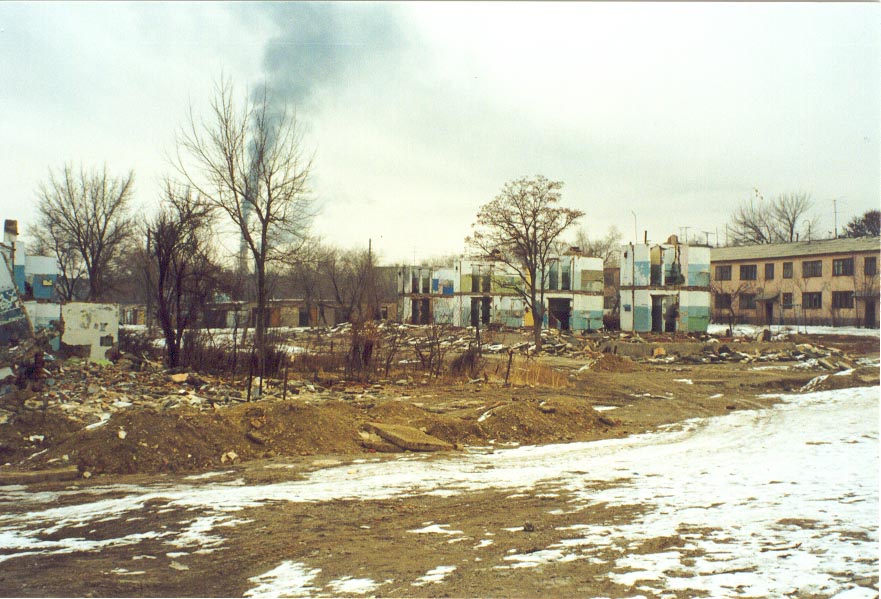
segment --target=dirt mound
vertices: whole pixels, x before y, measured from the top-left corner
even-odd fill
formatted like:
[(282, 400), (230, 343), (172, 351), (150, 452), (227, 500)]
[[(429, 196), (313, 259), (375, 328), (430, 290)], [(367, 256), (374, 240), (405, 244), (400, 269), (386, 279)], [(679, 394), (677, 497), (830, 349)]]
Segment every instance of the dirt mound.
[(560, 398), (541, 402), (515, 402), (497, 407), (481, 417), (480, 425), (488, 437), (504, 441), (517, 441), (521, 443), (541, 443), (573, 440), (590, 431), (608, 427), (611, 421), (605, 419), (590, 406), (569, 398)]
[(847, 371), (835, 374), (818, 377), (807, 384), (803, 389), (811, 391), (822, 391), (864, 386), (875, 386), (879, 385), (879, 372), (877, 368), (871, 367), (864, 367), (851, 371)]
[(453, 416), (432, 413), (411, 404), (395, 401), (390, 401), (379, 405), (370, 410), (369, 414), (372, 419), (391, 424), (399, 424), (421, 429), (433, 436), (453, 444), (472, 444), (486, 442), (486, 433), (475, 420), (460, 418)]
[(398, 401), (387, 401), (378, 404), (369, 410), (368, 414), (371, 419), (394, 424), (401, 424), (411, 426), (416, 422), (424, 419), (429, 413), (425, 410), (408, 402)]
[(289, 455), (306, 455), (340, 453), (354, 453), (362, 450), (357, 433), (360, 423), (365, 419), (359, 410), (341, 401), (330, 401), (318, 406), (309, 405), (299, 402), (278, 402), (233, 408), (229, 417), (238, 421), (245, 432), (251, 434), (249, 439), (252, 451), (262, 444), (264, 451), (270, 450), (276, 454)]
[(232, 462), (276, 455), (304, 455), (342, 453), (356, 453), (362, 450), (357, 435), (360, 418), (357, 410), (340, 402), (330, 402), (319, 407), (296, 402), (276, 402), (263, 404), (244, 405), (218, 412), (137, 410), (115, 415), (104, 425), (94, 430), (80, 430), (42, 456), (39, 462), (45, 464), (64, 455), (82, 471), (96, 473), (126, 473), (185, 472), (214, 468)]
[(54, 411), (45, 412), (41, 410), (21, 410), (9, 419), (7, 423), (0, 426), (0, 465), (7, 463), (17, 463), (47, 448), (58, 444), (82, 427), (82, 423), (71, 420), (64, 415)]
[(179, 410), (162, 412), (150, 410), (135, 410), (115, 415), (101, 427), (91, 430), (83, 429), (69, 436), (65, 441), (49, 450), (42, 458), (43, 462), (60, 459), (64, 455), (81, 470), (93, 473), (182, 472), (211, 468), (221, 463), (220, 458), (226, 452), (233, 451), (243, 457), (256, 457), (247, 445), (241, 431), (220, 415), (187, 410)]
[(615, 354), (603, 353), (601, 357), (595, 362), (591, 368), (592, 370), (602, 372), (633, 372), (645, 370), (643, 366), (627, 358)]

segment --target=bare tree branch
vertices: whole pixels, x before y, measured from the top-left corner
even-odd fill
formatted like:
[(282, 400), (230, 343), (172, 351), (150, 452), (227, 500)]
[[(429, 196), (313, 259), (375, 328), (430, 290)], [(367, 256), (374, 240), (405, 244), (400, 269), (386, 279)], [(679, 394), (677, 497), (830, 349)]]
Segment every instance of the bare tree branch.
[(314, 213), (307, 185), (313, 161), (303, 155), (301, 137), (294, 114), (288, 105), (271, 106), (265, 86), (257, 98), (237, 99), (232, 84), (222, 79), (217, 85), (208, 118), (200, 119), (190, 110), (188, 123), (178, 132), (175, 168), (199, 195), (228, 216), (235, 226), (253, 260), (256, 283), (257, 306), (255, 336), (260, 375), (264, 375), (266, 350), (265, 346), (267, 291), (267, 270), (272, 261), (289, 261), (303, 244)]
[(521, 285), (510, 285), (510, 290), (518, 294), (533, 314), (533, 328), (536, 347), (541, 349), (541, 330), (544, 312), (544, 295), (550, 262), (558, 237), (584, 214), (580, 210), (559, 207), (563, 182), (551, 181), (539, 175), (533, 178), (524, 178), (506, 183), (498, 196), (480, 208), (471, 236), (465, 241), (481, 253), (485, 258), (502, 262), (518, 275)]
[(134, 175), (132, 171), (120, 178), (110, 177), (105, 166), (100, 170), (87, 171), (82, 167), (75, 173), (71, 165), (65, 165), (61, 172), (57, 174), (50, 169), (49, 180), (41, 185), (38, 192), (38, 214), (39, 230), (36, 236), (40, 242), (54, 251), (61, 269), (59, 291), (64, 299), (75, 299), (77, 284), (84, 276), (88, 278), (89, 289), (87, 299), (94, 301), (102, 299), (105, 291), (104, 278), (110, 263), (116, 256), (131, 232), (132, 221), (127, 213), (133, 187)]

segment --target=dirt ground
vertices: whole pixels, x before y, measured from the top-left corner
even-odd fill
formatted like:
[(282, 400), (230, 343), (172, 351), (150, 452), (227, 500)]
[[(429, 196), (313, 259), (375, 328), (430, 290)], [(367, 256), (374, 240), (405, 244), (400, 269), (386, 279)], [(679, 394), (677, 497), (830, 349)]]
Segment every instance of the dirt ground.
[[(0, 486), (10, 472), (77, 466), (75, 483), (46, 481), (29, 485), (29, 492), (80, 489), (86, 492), (92, 485), (132, 485), (181, 480), (182, 474), (225, 469), (219, 480), (242, 479), (245, 484), (289, 481), (311, 470), (368, 456), (379, 457), (362, 435), (368, 422), (407, 425), (456, 446), (458, 452), (466, 446), (495, 447), (618, 438), (688, 419), (764, 407), (778, 401), (768, 394), (801, 390), (810, 383), (812, 390), (879, 385), (878, 366), (859, 366), (838, 376), (812, 365), (728, 362), (703, 364), (642, 362), (606, 353), (586, 368), (583, 357), (546, 356), (534, 375), (547, 383), (503, 385), (498, 373), (507, 367), (504, 354), (488, 360), (483, 379), (383, 381), (372, 384), (337, 382), (334, 394), (299, 393), (214, 409), (134, 407), (114, 413), (106, 423), (91, 430), (53, 410), (18, 411), (16, 421), (0, 426), (0, 457), (10, 465), (0, 469)], [(474, 544), (491, 531), (494, 545), (478, 565), (450, 576), (444, 583), (424, 587), (384, 586), (383, 596), (605, 596), (626, 597), (633, 590), (608, 581), (603, 563), (558, 563), (546, 566), (538, 577), (534, 570), (509, 568), (504, 556), (514, 550), (524, 554), (549, 546), (559, 535), (556, 530), (576, 523), (576, 516), (564, 511), (548, 512), (548, 498), (539, 490), (513, 499), (504, 493), (485, 492), (453, 497), (427, 496), (379, 501), (271, 502), (235, 514), (251, 524), (223, 529), (224, 550), (189, 554), (186, 567), (178, 569), (160, 541), (144, 540), (137, 548), (111, 547), (96, 553), (21, 556), (1, 563), (0, 596), (240, 596), (252, 586), (246, 579), (266, 572), (266, 564), (285, 560), (306, 561), (327, 580), (361, 570), (381, 579), (417, 578), (438, 564), (475, 560)], [(792, 338), (787, 344), (811, 343), (839, 349), (851, 360), (878, 357), (878, 338)], [(577, 514), (578, 524), (639, 520), (638, 509), (594, 505)], [(425, 535), (417, 540), (401, 537), (401, 531), (453, 519), (471, 541), (451, 544), (443, 535)], [(63, 526), (52, 535), (103, 539), (137, 532), (132, 526), (115, 520), (83, 530)], [(181, 529), (181, 513), (159, 503), (146, 505), (137, 513), (155, 527)], [(683, 542), (676, 536), (625, 550), (652, 553)], [(136, 563), (138, 575), (108, 575), (122, 564), (133, 569), (135, 553), (160, 557)], [(756, 352), (749, 343), (737, 345), (738, 352)], [(553, 502), (566, 502), (557, 492)]]
[[(445, 375), (437, 379), (416, 371), (399, 378), (359, 382), (324, 375), (311, 381), (266, 381), (263, 400), (246, 402), (245, 380), (189, 374), (167, 375), (159, 369), (134, 369), (126, 358), (115, 364), (56, 364), (53, 377), (0, 397), (0, 483), (18, 471), (75, 468), (82, 475), (197, 472), (253, 460), (283, 456), (352, 455), (405, 450), (369, 433), (372, 424), (404, 425), (457, 448), (498, 444), (537, 444), (621, 437), (684, 419), (767, 405), (774, 400), (761, 395), (797, 390), (819, 375), (827, 374), (816, 389), (878, 384), (877, 368), (858, 365), (859, 358), (878, 355), (878, 339), (842, 336), (810, 337), (794, 335), (782, 342), (725, 341), (712, 344), (689, 340), (683, 357), (667, 356), (663, 347), (684, 347), (678, 339), (665, 336), (638, 344), (614, 347), (611, 351), (510, 358), (504, 353), (485, 357), (478, 378)], [(835, 376), (805, 355), (827, 356), (844, 375)], [(654, 357), (633, 359), (616, 353), (635, 349)]]

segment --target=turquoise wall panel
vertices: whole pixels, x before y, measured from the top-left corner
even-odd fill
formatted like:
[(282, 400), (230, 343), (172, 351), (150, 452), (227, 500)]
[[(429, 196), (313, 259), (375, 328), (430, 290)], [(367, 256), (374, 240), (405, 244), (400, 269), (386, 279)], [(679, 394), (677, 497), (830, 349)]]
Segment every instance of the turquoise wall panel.
[(708, 307), (696, 306), (690, 306), (687, 310), (687, 317), (683, 319), (682, 325), (686, 326), (686, 332), (706, 332), (710, 319), (710, 310)]
[(635, 284), (638, 286), (644, 286), (649, 284), (651, 279), (651, 263), (648, 261), (637, 261), (634, 266)]
[(638, 332), (647, 332), (651, 330), (652, 319), (651, 314), (651, 307), (647, 306), (636, 306), (634, 313), (634, 325), (633, 329)]
[(570, 318), (570, 330), (586, 330), (589, 325), (589, 311), (573, 311)]
[(688, 270), (687, 285), (690, 286), (707, 287), (710, 285), (709, 268), (710, 268), (708, 264), (688, 264)]

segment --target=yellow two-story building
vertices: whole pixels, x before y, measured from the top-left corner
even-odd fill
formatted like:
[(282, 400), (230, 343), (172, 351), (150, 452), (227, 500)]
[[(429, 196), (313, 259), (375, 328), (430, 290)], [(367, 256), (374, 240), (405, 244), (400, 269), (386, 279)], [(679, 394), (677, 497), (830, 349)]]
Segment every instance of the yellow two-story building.
[(878, 260), (881, 249), (881, 237), (863, 237), (787, 243), (715, 248), (711, 252), (711, 285), (714, 322), (733, 321), (757, 324), (794, 324), (879, 327), (879, 281)]

